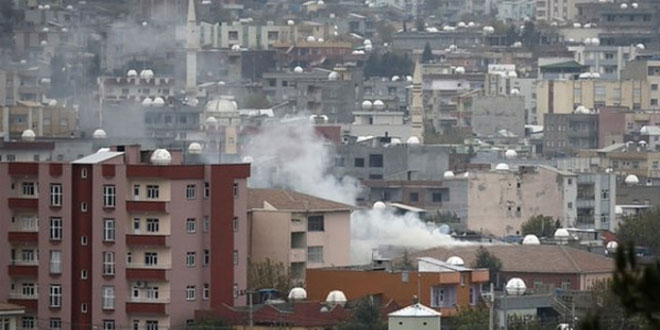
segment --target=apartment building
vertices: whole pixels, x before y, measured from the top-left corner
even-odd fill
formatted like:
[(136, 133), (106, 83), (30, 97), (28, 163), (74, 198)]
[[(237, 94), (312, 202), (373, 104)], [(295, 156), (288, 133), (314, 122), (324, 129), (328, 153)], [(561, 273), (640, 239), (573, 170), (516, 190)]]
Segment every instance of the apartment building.
[(598, 128), (599, 118), (598, 114), (594, 113), (572, 113), (570, 114), (545, 114), (543, 144), (544, 142), (543, 153), (548, 156), (556, 156), (576, 154), (581, 149), (593, 149), (598, 148), (598, 142), (599, 132)]
[(32, 129), (37, 137), (71, 137), (77, 134), (79, 128), (78, 117), (78, 109), (61, 105), (56, 105), (52, 106), (32, 101), (17, 101), (15, 106), (0, 107), (0, 126), (3, 132), (9, 136), (18, 137), (27, 129)]
[(248, 219), (250, 238), (250, 259), (256, 261), (263, 261), (267, 259), (281, 263), (290, 268), (293, 276), (298, 280), (304, 280), (305, 268), (314, 268), (334, 266), (346, 266), (350, 264), (350, 214), (352, 210), (351, 206), (292, 191), (277, 189), (248, 189)]
[(237, 294), (246, 287), (247, 246), (246, 217), (247, 195), (246, 180), (250, 172), (249, 165), (185, 165), (181, 153), (158, 149), (152, 152), (138, 150), (140, 146), (119, 146), (66, 163), (0, 163), (0, 208), (5, 216), (0, 225), (0, 269), (3, 275), (0, 285), (0, 299), (27, 307), (19, 328), (60, 330), (79, 329), (97, 329), (112, 330), (122, 328), (153, 330), (182, 327), (193, 319), (195, 310), (242, 303), (245, 299)]

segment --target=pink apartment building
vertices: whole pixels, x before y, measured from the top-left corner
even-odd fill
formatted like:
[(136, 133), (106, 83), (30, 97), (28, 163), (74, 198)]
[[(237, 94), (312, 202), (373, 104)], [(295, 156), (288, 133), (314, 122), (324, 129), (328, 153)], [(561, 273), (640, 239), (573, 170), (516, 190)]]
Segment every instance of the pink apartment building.
[(268, 258), (274, 261), (284, 263), (298, 280), (304, 280), (305, 269), (336, 266), (346, 266), (350, 264), (350, 215), (353, 208), (349, 205), (339, 203), (292, 191), (279, 189), (257, 189), (249, 188), (248, 193), (248, 217), (250, 241), (250, 260), (262, 261)]
[(0, 163), (0, 300), (27, 307), (17, 329), (84, 330), (113, 330), (122, 328), (136, 330), (181, 329), (194, 318), (194, 310), (218, 308), (222, 305), (244, 304), (238, 292), (246, 287), (247, 239), (247, 195), (246, 180), (251, 172), (248, 164), (215, 165), (183, 165), (179, 154), (161, 149), (152, 152), (140, 151), (138, 146), (119, 146), (67, 163)]

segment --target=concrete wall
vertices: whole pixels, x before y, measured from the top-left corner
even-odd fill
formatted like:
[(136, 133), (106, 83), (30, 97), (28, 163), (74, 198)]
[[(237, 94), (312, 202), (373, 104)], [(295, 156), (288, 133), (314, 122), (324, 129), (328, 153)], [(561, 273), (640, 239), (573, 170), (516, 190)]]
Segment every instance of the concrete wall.
[(524, 136), (525, 115), (524, 100), (522, 97), (512, 96), (478, 96), (473, 99), (472, 110), (472, 128), (474, 133), (485, 136), (497, 134), (499, 130), (506, 130), (518, 136)]
[(430, 330), (441, 330), (441, 316), (431, 317), (402, 317), (390, 316), (388, 320), (388, 330), (415, 330), (419, 329)]

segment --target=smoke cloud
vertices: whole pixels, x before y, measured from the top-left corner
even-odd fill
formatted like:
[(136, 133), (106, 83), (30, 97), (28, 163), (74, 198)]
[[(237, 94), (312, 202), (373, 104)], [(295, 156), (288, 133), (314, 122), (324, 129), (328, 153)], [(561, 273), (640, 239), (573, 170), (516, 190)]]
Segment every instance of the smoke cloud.
[[(304, 118), (282, 123), (273, 124), (265, 127), (244, 146), (242, 154), (245, 161), (252, 161), (252, 175), (249, 182), (250, 187), (275, 187), (289, 189), (315, 196), (352, 205), (356, 205), (356, 198), (361, 191), (356, 179), (348, 177), (340, 179), (332, 175), (329, 170), (334, 164), (335, 152), (331, 145), (316, 133), (308, 119)], [(441, 233), (438, 226), (426, 223), (413, 214), (398, 215), (387, 209), (361, 209), (353, 212), (351, 216), (351, 260), (353, 264), (362, 264), (370, 262), (373, 251), (383, 246), (397, 246), (415, 250), (458, 243), (451, 236)]]

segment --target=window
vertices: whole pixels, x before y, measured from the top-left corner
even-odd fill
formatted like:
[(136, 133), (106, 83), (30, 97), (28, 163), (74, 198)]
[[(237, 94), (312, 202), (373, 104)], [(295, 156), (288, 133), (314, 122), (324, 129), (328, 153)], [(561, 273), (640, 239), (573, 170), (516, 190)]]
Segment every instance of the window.
[(30, 263), (35, 261), (35, 255), (34, 250), (30, 249), (23, 249), (22, 252), (22, 258), (23, 262)]
[(31, 329), (35, 327), (35, 320), (34, 316), (23, 316), (21, 322), (22, 320), (22, 328), (27, 329)]
[(571, 287), (571, 281), (572, 280), (568, 279), (561, 282), (561, 288), (565, 290), (569, 290)]
[(365, 159), (363, 158), (355, 158), (354, 161), (354, 166), (357, 167), (361, 168), (365, 166)]
[(134, 184), (133, 187), (133, 192), (134, 200), (139, 200), (140, 194), (140, 185), (138, 184)]
[(203, 232), (208, 232), (209, 230), (210, 225), (209, 221), (209, 217), (208, 216), (204, 216), (203, 219)]
[(186, 257), (186, 266), (190, 267), (194, 267), (195, 265), (196, 252), (187, 252)]
[(34, 196), (35, 194), (35, 183), (33, 182), (23, 182), (22, 185), (22, 191), (23, 195), (28, 196)]
[(195, 286), (192, 286), (190, 285), (186, 287), (186, 300), (190, 301), (195, 300)]
[(186, 186), (186, 198), (189, 200), (195, 199), (196, 197), (196, 185), (192, 184), (190, 184)]
[(210, 193), (210, 186), (209, 182), (204, 182), (204, 189), (203, 198), (206, 199), (209, 197)]
[(307, 259), (308, 263), (323, 263), (323, 246), (311, 246), (309, 247), (308, 248), (308, 254)]
[(62, 299), (62, 290), (61, 285), (57, 284), (51, 284), (49, 288), (49, 307), (52, 307), (57, 308), (61, 307)]
[(56, 241), (62, 240), (63, 227), (62, 222), (62, 218), (56, 217), (52, 217), (54, 218), (50, 218), (50, 240), (58, 240)]
[(146, 323), (146, 330), (159, 330), (158, 325), (158, 321), (156, 320), (147, 320)]
[(61, 330), (61, 325), (62, 323), (60, 318), (50, 318), (49, 321), (49, 330)]
[(159, 232), (159, 219), (155, 218), (147, 218), (146, 221), (146, 231), (151, 233), (155, 233)]
[(103, 251), (103, 270), (102, 274), (105, 275), (114, 275), (115, 273), (115, 256), (114, 252), (109, 251), (105, 251), (104, 253)]
[(158, 199), (159, 197), (159, 186), (157, 185), (148, 185), (146, 186), (147, 194), (147, 199)]
[(62, 204), (62, 185), (60, 184), (51, 184), (50, 187), (50, 205), (53, 206), (61, 206)]
[(82, 237), (81, 235), (81, 245), (83, 246), (87, 246), (88, 242), (87, 237), (83, 235)]
[(436, 203), (442, 202), (442, 193), (440, 192), (433, 192), (432, 195), (432, 201)]
[(196, 219), (194, 218), (188, 218), (186, 221), (186, 229), (187, 233), (195, 233), (196, 229)]
[(133, 231), (135, 234), (139, 234), (141, 231), (141, 219), (139, 218), (134, 218), (133, 221)]
[(104, 219), (103, 226), (103, 240), (106, 242), (111, 242), (115, 241), (115, 220), (113, 219)]
[(83, 313), (87, 313), (87, 304), (83, 303), (81, 305), (81, 312)]
[(81, 205), (81, 211), (83, 212), (87, 212), (87, 204), (86, 202), (82, 202)]
[(210, 251), (209, 249), (205, 249), (203, 253), (203, 265), (205, 266), (209, 264), (210, 262)]
[(415, 192), (413, 192), (409, 194), (409, 198), (410, 202), (418, 202), (419, 200), (419, 193)]
[(233, 220), (233, 230), (234, 232), (238, 232), (239, 228), (239, 224), (238, 217), (234, 217)]
[(155, 252), (145, 252), (144, 257), (145, 255), (145, 265), (150, 266), (159, 264), (158, 263), (158, 254)]
[(159, 287), (155, 286), (147, 288), (147, 299), (152, 300), (158, 300), (159, 296)]
[(237, 183), (234, 183), (233, 186), (233, 193), (234, 197), (237, 197), (239, 194), (239, 187)]
[(103, 287), (102, 308), (105, 310), (112, 310), (114, 309), (115, 299), (115, 295), (114, 286), (105, 286)]
[(82, 269), (84, 270), (81, 270), (81, 276), (80, 274), (81, 279), (86, 279), (88, 278), (88, 274), (86, 269)]
[(658, 91), (658, 84), (651, 84), (651, 90), (654, 91)]
[(24, 283), (26, 282), (22, 283), (22, 295), (28, 297), (32, 297), (36, 295), (36, 291), (35, 284), (33, 283)]
[(113, 185), (104, 185), (103, 188), (103, 206), (105, 207), (109, 207), (111, 208), (116, 206), (116, 187)]
[(61, 251), (57, 250), (51, 250), (50, 253), (49, 272), (52, 274), (60, 274), (61, 272)]
[(239, 259), (238, 250), (234, 250), (233, 253), (233, 261), (234, 265), (238, 265), (239, 263)]
[(383, 155), (381, 154), (370, 154), (369, 157), (369, 167), (376, 168), (382, 168), (383, 166)]
[(210, 292), (209, 288), (209, 284), (207, 283), (205, 283), (203, 289), (203, 300), (208, 300), (209, 298), (209, 292)]
[(132, 324), (132, 330), (139, 330), (139, 320), (134, 320)]
[(312, 232), (317, 231), (324, 231), (324, 216), (322, 215), (318, 215), (316, 216), (309, 216), (308, 219), (308, 231)]
[(113, 320), (103, 320), (103, 330), (115, 330), (115, 321)]
[(238, 40), (238, 31), (228, 31), (228, 39), (231, 40)]
[(658, 99), (651, 99), (650, 101), (650, 105), (653, 106), (657, 106), (658, 104)]

